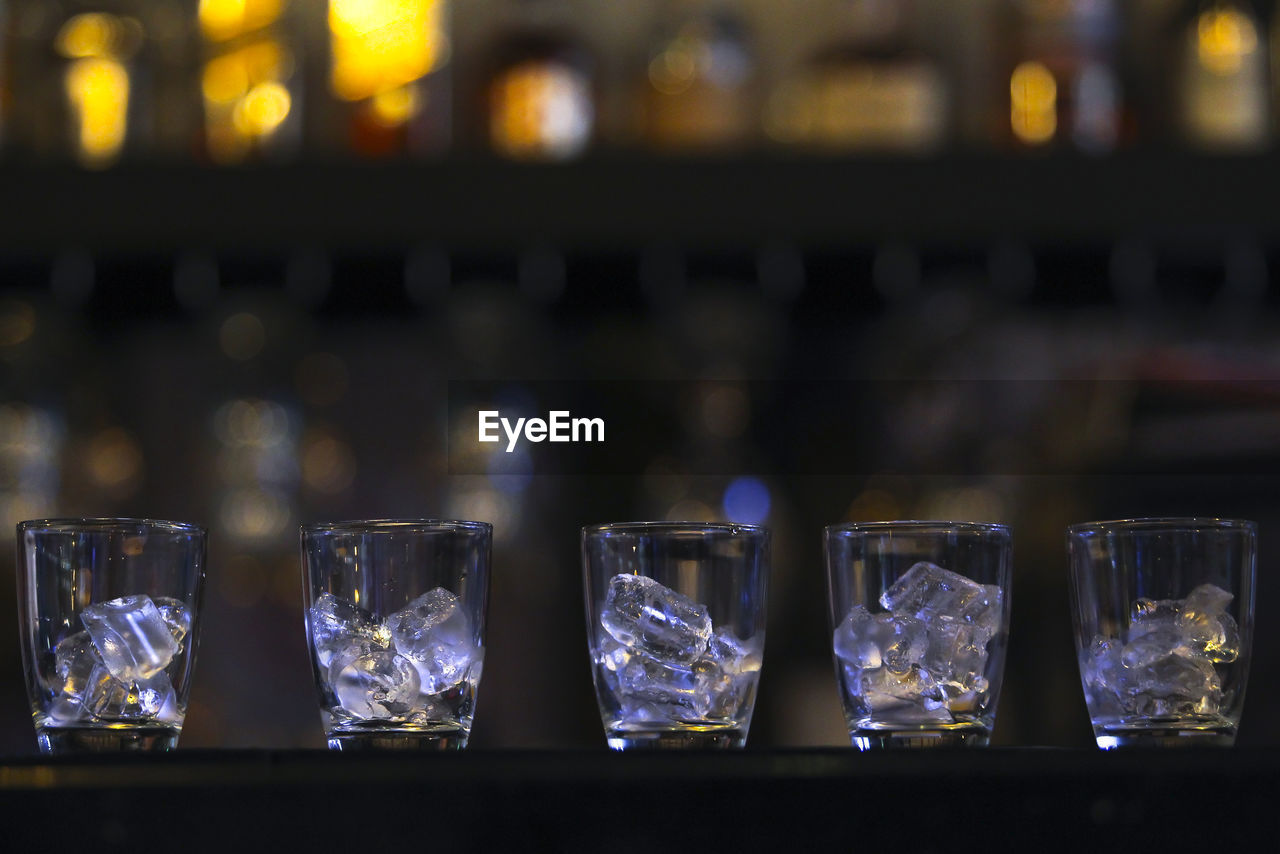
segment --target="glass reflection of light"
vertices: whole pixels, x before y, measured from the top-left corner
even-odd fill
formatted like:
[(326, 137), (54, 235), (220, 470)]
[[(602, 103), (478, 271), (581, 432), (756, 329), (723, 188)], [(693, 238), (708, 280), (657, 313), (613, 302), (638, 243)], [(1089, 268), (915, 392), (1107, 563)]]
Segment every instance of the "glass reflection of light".
[(1253, 21), (1239, 10), (1224, 6), (1204, 11), (1197, 21), (1197, 55), (1200, 63), (1211, 72), (1221, 75), (1234, 74), (1241, 71), (1245, 58), (1258, 49), (1258, 36)]
[(247, 32), (267, 26), (280, 17), (286, 0), (199, 0), (198, 17), (202, 31), (207, 38), (221, 41), (230, 39)]
[(286, 6), (284, 0), (201, 0), (199, 17), (206, 55), (201, 82), (205, 113), (205, 136), (209, 155), (218, 162), (229, 163), (243, 160), (255, 147), (267, 143), (284, 124), (292, 108), (292, 98), (286, 84), (294, 72), (294, 59), (290, 50), (276, 37), (275, 28)]
[(578, 70), (563, 64), (540, 60), (522, 62), (509, 68), (493, 82), (490, 97), (490, 137), (495, 150), (508, 157), (564, 159), (578, 154), (588, 145), (594, 122), (594, 109), (587, 79)]
[(137, 51), (142, 35), (141, 26), (136, 20), (102, 13), (83, 13), (68, 19), (57, 34), (55, 46), (59, 54), (70, 60), (64, 75), (64, 89), (75, 127), (75, 146), (77, 155), (85, 166), (104, 167), (118, 157), (126, 138), (130, 91), (130, 74), (124, 63)]
[(371, 114), (382, 124), (392, 126), (408, 121), (419, 108), (417, 93), (404, 89), (433, 70), (442, 62), (447, 49), (443, 26), (444, 3), (439, 0), (330, 0), (328, 18), (332, 59), (330, 85), (335, 96), (347, 101), (370, 100)]
[(1057, 84), (1053, 74), (1046, 66), (1039, 62), (1029, 61), (1016, 66), (1010, 79), (1011, 111), (1011, 127), (1016, 137), (1025, 144), (1040, 144), (1050, 141), (1057, 133)]

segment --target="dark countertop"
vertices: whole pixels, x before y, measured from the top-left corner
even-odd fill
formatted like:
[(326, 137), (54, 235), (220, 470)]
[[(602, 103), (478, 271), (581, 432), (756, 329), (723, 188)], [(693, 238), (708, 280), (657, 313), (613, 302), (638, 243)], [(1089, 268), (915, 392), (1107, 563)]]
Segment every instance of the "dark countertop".
[(390, 852), (471, 850), (573, 852), (737, 852), (824, 848), (834, 851), (1026, 850), (1026, 845), (1062, 842), (1086, 851), (1222, 850), (1280, 828), (1280, 750), (1171, 751), (1110, 753), (1052, 749), (1023, 749), (871, 754), (835, 749), (684, 754), (514, 751), (470, 751), (454, 754), (344, 754), (298, 751), (178, 751), (169, 755), (0, 760), (0, 794), (8, 850), (44, 850), (57, 845), (77, 852), (260, 849)]

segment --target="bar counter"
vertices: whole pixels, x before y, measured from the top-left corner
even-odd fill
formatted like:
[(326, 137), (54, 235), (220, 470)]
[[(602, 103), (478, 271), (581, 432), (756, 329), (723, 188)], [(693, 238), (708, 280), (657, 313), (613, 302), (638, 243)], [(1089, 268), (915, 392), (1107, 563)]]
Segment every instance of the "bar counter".
[(1029, 850), (1026, 846), (1057, 843), (1086, 851), (1224, 851), (1280, 828), (1280, 750), (1190, 750), (1110, 753), (1044, 748), (864, 754), (838, 749), (681, 754), (478, 750), (448, 754), (341, 754), (316, 751), (178, 751), (169, 755), (11, 759), (0, 762), (0, 794), (8, 850), (167, 852), (281, 849), (307, 851), (753, 852), (760, 851), (928, 852)]

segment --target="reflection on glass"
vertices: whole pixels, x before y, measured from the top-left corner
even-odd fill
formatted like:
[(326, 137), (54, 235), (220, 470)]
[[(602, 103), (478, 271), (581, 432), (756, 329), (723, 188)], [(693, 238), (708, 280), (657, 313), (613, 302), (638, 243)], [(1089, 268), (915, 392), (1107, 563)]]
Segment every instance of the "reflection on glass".
[(1006, 11), (1013, 69), (1009, 76), (1009, 129), (1016, 144), (1032, 147), (1064, 144), (1093, 154), (1111, 150), (1120, 142), (1124, 123), (1123, 100), (1116, 51), (1120, 30), (1120, 12), (1114, 0), (1010, 0)]
[(1267, 55), (1259, 34), (1261, 29), (1258, 13), (1252, 3), (1234, 0), (1200, 0), (1188, 4), (1183, 13), (1179, 115), (1185, 140), (1199, 147), (1226, 149), (1257, 148), (1266, 142), (1269, 130)]
[(559, 8), (545, 2), (522, 3), (512, 23), (505, 31), (495, 50), (485, 88), (485, 101), (481, 106), (486, 115), (484, 132), (492, 151), (513, 159), (567, 159), (582, 153), (590, 143), (595, 130), (596, 116), (591, 59), (573, 29), (558, 19)]
[(97, 12), (87, 12), (70, 17), (60, 29), (55, 40), (56, 51), (69, 61), (63, 75), (64, 91), (71, 119), (74, 151), (83, 165), (96, 168), (108, 165), (118, 157), (125, 143), (130, 101), (131, 78), (126, 62), (138, 51), (143, 37), (142, 26), (136, 19)]
[(328, 11), (330, 47), (330, 91), (350, 108), (351, 144), (359, 154), (378, 154), (435, 148), (447, 140), (448, 93), (440, 72), (448, 60), (447, 3), (442, 0), (330, 0)]
[(836, 149), (867, 149), (908, 152), (933, 150), (944, 141), (949, 119), (949, 93), (939, 64), (919, 46), (911, 29), (911, 0), (849, 0), (840, 19), (832, 24), (840, 34), (779, 86), (771, 97), (765, 120), (767, 132), (775, 141)]
[(675, 14), (666, 22), (650, 52), (644, 75), (644, 133), (650, 143), (660, 147), (728, 146), (748, 141), (754, 126), (754, 101), (751, 85), (755, 62), (747, 42), (744, 24), (729, 6), (722, 5), (701, 14), (690, 14), (687, 0), (677, 0)]
[(535, 157), (564, 158), (578, 154), (588, 142), (592, 124), (592, 106), (586, 80), (572, 68), (553, 62), (527, 61), (506, 69), (492, 84), (490, 129), (492, 142), (498, 153), (515, 158)]
[(296, 59), (289, 43), (289, 28), (284, 14), (289, 10), (286, 0), (200, 0), (199, 17), (205, 59), (201, 75), (201, 87), (204, 108), (205, 148), (210, 158), (220, 163), (238, 163), (257, 153), (265, 153), (279, 149), (291, 141), (290, 129), (298, 124), (288, 120), (297, 113), (294, 91)]

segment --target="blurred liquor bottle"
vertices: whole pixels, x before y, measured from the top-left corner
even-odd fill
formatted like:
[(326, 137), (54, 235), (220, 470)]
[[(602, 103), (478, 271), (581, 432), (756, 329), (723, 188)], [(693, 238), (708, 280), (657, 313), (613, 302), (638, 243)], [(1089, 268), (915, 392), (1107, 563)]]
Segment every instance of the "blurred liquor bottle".
[(169, 153), (163, 143), (174, 136), (164, 132), (182, 124), (180, 111), (169, 117), (158, 100), (173, 70), (165, 64), (185, 47), (184, 13), (179, 5), (138, 0), (107, 0), (51, 2), (44, 0), (21, 0), (12, 4), (11, 79), (12, 134), (14, 146), (35, 157), (71, 157), (88, 168), (103, 168), (115, 162), (126, 152), (152, 155)]
[(595, 61), (585, 40), (571, 21), (572, 7), (562, 0), (509, 0), (501, 7), (496, 39), (488, 57), (473, 110), (480, 125), (477, 134), (489, 151), (511, 159), (562, 160), (580, 155), (592, 143), (597, 123)]
[(766, 107), (765, 122), (769, 136), (779, 142), (832, 150), (871, 150), (905, 152), (929, 152), (946, 143), (952, 121), (951, 96), (941, 63), (915, 31), (912, 0), (843, 0), (835, 5), (830, 18), (831, 38), (780, 82)]
[[(308, 140), (319, 151), (362, 157), (434, 155), (448, 149), (452, 139), (452, 93), (448, 0), (328, 0), (327, 7), (307, 0), (301, 25), (327, 48), (323, 87), (332, 97), (316, 100), (315, 115), (308, 119)], [(324, 14), (323, 24), (315, 19)]]
[(719, 0), (668, 0), (646, 59), (638, 108), (642, 136), (650, 146), (661, 149), (729, 150), (753, 143), (759, 124), (756, 94), (757, 69), (746, 26), (732, 4)]
[(1111, 151), (1132, 136), (1122, 81), (1123, 76), (1119, 51), (1122, 26), (1119, 4), (1113, 0), (1004, 0), (1002, 22), (1009, 51), (1003, 77), (1006, 93), (999, 137), (1012, 146), (1033, 149), (1070, 148), (1094, 154)]
[(1179, 140), (1193, 147), (1211, 150), (1256, 150), (1266, 145), (1270, 136), (1269, 79), (1265, 20), (1261, 5), (1250, 0), (1191, 0), (1182, 4), (1174, 18), (1170, 46), (1176, 83), (1176, 96), (1170, 110)]
[(199, 149), (203, 157), (223, 165), (253, 159), (279, 158), (295, 152), (300, 141), (302, 97), (301, 51), (296, 10), (303, 4), (298, 0), (198, 0), (198, 22), (202, 48), (200, 83), (203, 118)]

